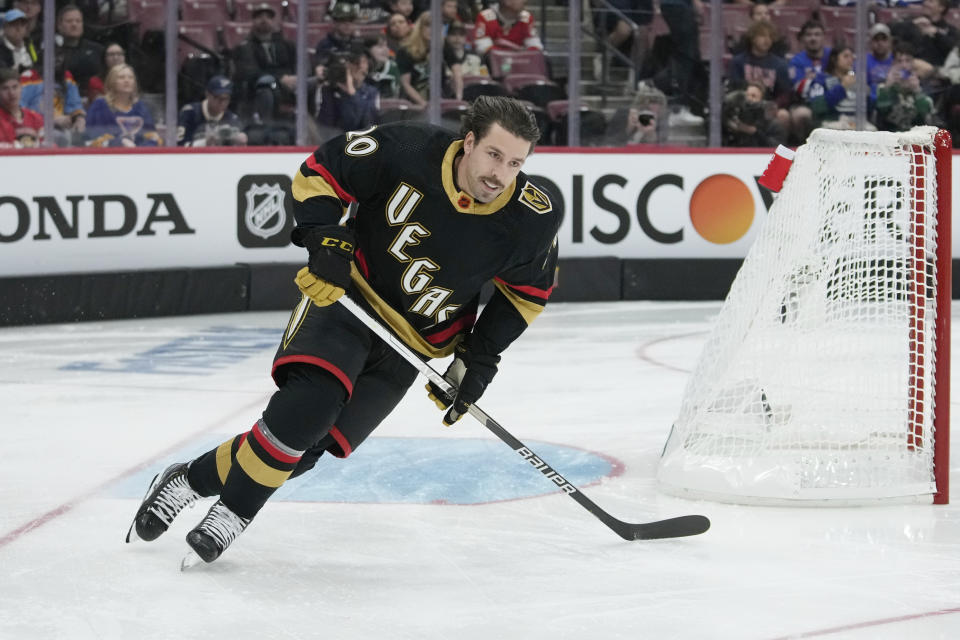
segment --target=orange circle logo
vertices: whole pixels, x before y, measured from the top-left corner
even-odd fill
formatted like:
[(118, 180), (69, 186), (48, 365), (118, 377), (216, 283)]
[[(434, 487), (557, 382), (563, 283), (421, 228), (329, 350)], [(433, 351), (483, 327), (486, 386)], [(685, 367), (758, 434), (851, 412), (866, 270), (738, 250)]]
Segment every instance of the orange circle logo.
[(696, 188), (690, 200), (690, 220), (699, 235), (710, 242), (718, 244), (732, 243), (745, 235), (752, 224), (755, 211), (754, 200), (746, 184), (734, 176), (727, 174), (717, 174), (704, 179)]

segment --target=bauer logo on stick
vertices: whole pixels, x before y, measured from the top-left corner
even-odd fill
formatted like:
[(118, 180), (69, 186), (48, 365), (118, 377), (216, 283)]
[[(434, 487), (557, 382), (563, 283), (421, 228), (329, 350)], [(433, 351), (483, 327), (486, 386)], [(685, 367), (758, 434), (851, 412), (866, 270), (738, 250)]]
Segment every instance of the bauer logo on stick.
[(759, 184), (774, 192), (780, 191), (791, 166), (795, 155), (794, 151), (780, 144), (777, 148), (766, 169), (758, 180)]

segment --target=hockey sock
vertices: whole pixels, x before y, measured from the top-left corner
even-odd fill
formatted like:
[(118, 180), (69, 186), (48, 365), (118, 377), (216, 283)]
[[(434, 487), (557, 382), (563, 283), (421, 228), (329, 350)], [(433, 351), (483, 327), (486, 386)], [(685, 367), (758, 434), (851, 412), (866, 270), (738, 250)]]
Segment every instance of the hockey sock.
[(196, 458), (190, 465), (187, 476), (189, 485), (203, 497), (219, 495), (226, 480), (229, 470), (236, 458), (237, 451), (248, 433), (243, 433), (230, 438), (217, 447)]
[(263, 415), (250, 431), (219, 447), (220, 455), (214, 455), (218, 481), (222, 482), (221, 499), (232, 511), (244, 518), (252, 518), (275, 491), (287, 480), (305, 452), (327, 433), (342, 408), (347, 396), (346, 390), (338, 380), (324, 370), (308, 365), (296, 365), (287, 373), (282, 387), (274, 394)]

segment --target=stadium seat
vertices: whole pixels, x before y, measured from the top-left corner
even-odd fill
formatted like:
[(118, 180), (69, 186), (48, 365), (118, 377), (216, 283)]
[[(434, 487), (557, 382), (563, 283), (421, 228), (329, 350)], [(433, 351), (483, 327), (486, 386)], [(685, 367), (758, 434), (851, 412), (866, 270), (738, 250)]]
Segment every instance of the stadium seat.
[(325, 20), (331, 4), (331, 0), (289, 0), (284, 20), (292, 22), (296, 22), (300, 7), (304, 1), (306, 1), (307, 11), (307, 22), (310, 24), (321, 22)]
[(490, 75), (496, 79), (500, 79), (509, 74), (516, 73), (537, 74), (545, 77), (549, 76), (545, 57), (542, 51), (531, 50), (517, 51), (507, 51), (493, 50), (488, 54)]
[(196, 23), (206, 22), (217, 25), (222, 24), (230, 19), (226, 4), (226, 0), (185, 0), (180, 4), (181, 20)]
[[(306, 44), (308, 49), (314, 48), (320, 40), (324, 38), (329, 34), (333, 27), (332, 22), (325, 22), (313, 23), (307, 22)], [(297, 32), (297, 23), (293, 22), (284, 22), (282, 25), (283, 37), (292, 42), (296, 42)]]
[(823, 6), (819, 8), (820, 16), (820, 20), (824, 25), (827, 32), (839, 32), (847, 28), (856, 28), (856, 8), (852, 6), (845, 7)]
[(408, 120), (412, 120), (420, 118), (423, 114), (423, 110), (407, 100), (398, 98), (392, 99), (381, 99), (379, 110), (379, 124)]
[[(592, 109), (587, 106), (580, 106), (580, 145), (585, 146), (599, 146), (604, 144), (606, 139), (606, 118), (601, 111)], [(565, 146), (567, 142), (568, 116), (569, 102), (565, 100), (551, 101), (547, 106), (547, 114), (553, 125), (553, 141), (558, 146)]]
[(244, 22), (249, 24), (252, 20), (252, 12), (255, 7), (266, 2), (274, 8), (278, 20), (296, 20), (295, 11), (289, 0), (234, 0), (234, 20), (240, 22)]
[[(189, 22), (181, 20), (179, 24), (178, 33), (182, 37), (178, 43), (179, 63), (181, 64), (190, 53), (217, 53), (216, 24), (207, 22)], [(200, 45), (203, 49), (198, 49), (193, 43)]]
[(250, 31), (250, 23), (231, 21), (226, 23), (223, 28), (224, 41), (228, 49), (234, 49), (245, 40)]
[[(725, 34), (737, 37), (746, 30), (750, 23), (750, 17), (749, 13), (751, 6), (746, 4), (724, 4), (722, 10), (722, 22)], [(705, 19), (703, 24), (708, 26), (712, 24)]]
[(487, 76), (464, 76), (464, 87), (463, 94), (464, 100), (471, 102), (481, 95), (498, 96), (507, 96), (508, 92), (504, 85), (494, 80)]
[(378, 24), (360, 24), (355, 27), (361, 38), (385, 34), (384, 33), (385, 25), (376, 23)]
[(139, 34), (141, 38), (146, 31), (162, 31), (166, 22), (166, 15), (167, 9), (165, 0), (130, 0), (128, 7), (128, 16), (130, 21), (139, 25)]
[(542, 76), (534, 74), (510, 74), (504, 78), (504, 85), (509, 92), (517, 98), (530, 102), (539, 107), (545, 108), (549, 102), (566, 99), (565, 90), (557, 84)]

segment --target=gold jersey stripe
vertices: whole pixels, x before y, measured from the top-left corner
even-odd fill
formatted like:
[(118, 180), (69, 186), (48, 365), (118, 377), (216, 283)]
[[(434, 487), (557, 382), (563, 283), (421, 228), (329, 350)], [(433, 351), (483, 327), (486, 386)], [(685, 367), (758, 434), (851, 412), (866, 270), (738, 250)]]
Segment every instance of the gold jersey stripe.
[(292, 195), (296, 201), (303, 202), (313, 197), (325, 196), (340, 200), (333, 187), (321, 176), (305, 176), (298, 171), (295, 176), (291, 187)]
[(221, 484), (225, 484), (229, 471), (232, 465), (232, 456), (231, 454), (232, 444), (236, 437), (226, 441), (217, 447), (215, 458), (218, 476)]
[(532, 323), (535, 319), (543, 310), (544, 306), (527, 300), (521, 297), (508, 286), (499, 281), (495, 280), (494, 283), (496, 287), (518, 311), (524, 319), (528, 326)]
[(451, 354), (462, 338), (460, 335), (442, 348), (436, 348), (424, 339), (404, 318), (377, 295), (372, 288), (361, 275), (355, 264), (351, 264), (351, 271), (352, 281), (364, 298), (388, 326), (411, 348), (422, 354), (432, 358), (442, 358)]
[(247, 475), (257, 483), (270, 488), (279, 488), (291, 474), (292, 470), (279, 470), (269, 466), (261, 460), (251, 448), (248, 441), (244, 440), (237, 453), (237, 462)]

